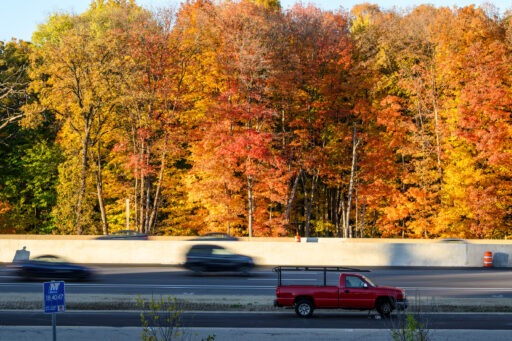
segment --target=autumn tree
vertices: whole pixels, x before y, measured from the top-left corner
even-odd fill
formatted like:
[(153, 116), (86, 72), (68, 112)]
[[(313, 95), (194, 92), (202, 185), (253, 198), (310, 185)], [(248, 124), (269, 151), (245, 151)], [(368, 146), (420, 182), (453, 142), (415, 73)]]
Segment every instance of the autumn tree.
[[(365, 142), (362, 165), (365, 184), (361, 189), (377, 215), (382, 235), (423, 237), (450, 236), (483, 236), (498, 232), (498, 228), (483, 227), (491, 221), (484, 212), (503, 217), (498, 207), (506, 208), (505, 201), (497, 205), (493, 198), (502, 197), (496, 192), (489, 194), (505, 179), (497, 177), (494, 170), (490, 170), (485, 157), (481, 159), (482, 151), (477, 148), (476, 140), (489, 135), (481, 131), (476, 138), (476, 126), (486, 126), (491, 107), (497, 119), (501, 110), (506, 111), (508, 94), (505, 86), (509, 72), (499, 61), (508, 58), (502, 47), (503, 35), (496, 23), (482, 10), (471, 7), (453, 10), (446, 8), (437, 9), (427, 6), (421, 6), (408, 13), (383, 12), (372, 6), (356, 8), (357, 15), (352, 27), (360, 60), (364, 62), (374, 80), (372, 91), (373, 112), (368, 122), (376, 124)], [(484, 83), (496, 85), (491, 92), (481, 90)], [(475, 121), (475, 112), (484, 111), (476, 117), (483, 117), (477, 125), (467, 124)], [(502, 156), (505, 149), (497, 144), (494, 149)], [(500, 102), (492, 100), (494, 93), (499, 94)], [(371, 145), (379, 149), (377, 153), (371, 151)], [(492, 78), (499, 74), (503, 78)], [(495, 142), (502, 139), (491, 139)]]
[(280, 155), (272, 150), (274, 110), (271, 105), (268, 85), (272, 70), (272, 64), (270, 58), (270, 22), (276, 13), (263, 6), (246, 2), (239, 3), (225, 3), (215, 8), (216, 13), (215, 20), (211, 21), (211, 28), (217, 35), (213, 37), (211, 48), (216, 55), (211, 71), (217, 73), (216, 90), (210, 95), (216, 100), (207, 107), (208, 118), (201, 124), (199, 141), (193, 145), (193, 173), (196, 177), (194, 185), (197, 190), (207, 190), (204, 195), (198, 196), (209, 209), (209, 217), (212, 228), (225, 223), (227, 231), (235, 227), (250, 236), (257, 235), (269, 235), (281, 233), (279, 219), (280, 213), (274, 206), (283, 202), (281, 182), (282, 178)]
[[(133, 21), (126, 36), (127, 48), (126, 53), (132, 62), (128, 77), (129, 81), (123, 99), (125, 113), (115, 151), (119, 158), (116, 162), (124, 160), (120, 166), (126, 168), (125, 180), (131, 183), (131, 193), (124, 193), (133, 202), (134, 212), (133, 220), (137, 229), (147, 233), (161, 233), (157, 228), (157, 219), (172, 225), (161, 228), (165, 231), (180, 231), (184, 234), (187, 229), (170, 221), (180, 219), (180, 224), (186, 223), (177, 210), (187, 208), (177, 203), (187, 201), (182, 190), (184, 173), (189, 168), (184, 147), (186, 140), (183, 127), (188, 125), (183, 113), (194, 106), (186, 96), (191, 96), (188, 81), (191, 68), (200, 43), (195, 39), (189, 41), (182, 23), (177, 20), (176, 9), (169, 8), (160, 10)], [(171, 210), (173, 218), (167, 220), (167, 215), (160, 213)], [(122, 214), (121, 205), (116, 205), (118, 214)], [(174, 202), (173, 207), (167, 207), (170, 202)]]
[(29, 81), (27, 74), (29, 43), (15, 40), (7, 43), (0, 41), (0, 131), (7, 127), (7, 126), (20, 120), (23, 115), (19, 108), (28, 101), (27, 91), (26, 91)]
[[(325, 197), (319, 193), (331, 191), (328, 187), (336, 188), (346, 194), (341, 185), (343, 176), (330, 176), (336, 171), (333, 164), (329, 165), (329, 149), (338, 156), (344, 152), (336, 153), (328, 146), (342, 136), (343, 143), (347, 142), (345, 133), (352, 137), (353, 117), (351, 113), (354, 103), (349, 84), (350, 75), (348, 71), (351, 60), (351, 43), (347, 29), (346, 14), (341, 12), (325, 12), (313, 6), (296, 5), (286, 13), (279, 28), (279, 40), (281, 44), (276, 48), (274, 62), (276, 66), (276, 90), (275, 98), (279, 116), (276, 127), (280, 137), (280, 149), (287, 166), (287, 171), (291, 179), (288, 184), (285, 217), (293, 234), (300, 227), (306, 237), (316, 229), (334, 232), (328, 226), (334, 226), (341, 221), (336, 214), (329, 214), (324, 207)], [(338, 196), (339, 201), (346, 199)], [(337, 207), (340, 201), (333, 204)]]
[(443, 207), (440, 212), (439, 228), (442, 235), (452, 235), (475, 238), (490, 238), (507, 235), (507, 218), (510, 206), (509, 194), (510, 188), (508, 169), (510, 157), (510, 123), (508, 119), (511, 106), (510, 87), (510, 51), (505, 44), (505, 32), (493, 17), (489, 17), (483, 9), (468, 6), (450, 12), (446, 10), (443, 17), (444, 22), (450, 22), (449, 31), (436, 31), (439, 47), (437, 58), (440, 68), (439, 78), (443, 83), (443, 108), (442, 117), (445, 130), (445, 147), (443, 187), (441, 193)]
[(28, 43), (21, 41), (12, 41), (5, 44), (0, 41), (0, 142), (1, 146), (0, 151), (0, 231), (26, 233), (49, 233), (53, 227), (51, 216), (51, 211), (56, 202), (55, 188), (57, 180), (57, 166), (59, 162), (59, 153), (54, 144), (56, 130), (53, 125), (54, 121), (51, 115), (47, 114), (46, 124), (36, 129), (21, 126), (21, 119), (23, 115), (21, 107), (34, 99), (34, 94), (30, 94), (27, 90), (29, 79), (27, 72), (27, 68), (29, 60), (30, 47)]
[(500, 238), (507, 236), (511, 225), (511, 66), (512, 29), (510, 13), (501, 18), (491, 5), (447, 8), (423, 5), (403, 10), (383, 10), (372, 4), (355, 5), (350, 12), (324, 11), (312, 5), (298, 4), (283, 12), (279, 0), (206, 1), (187, 1), (176, 8), (162, 8), (149, 13), (131, 0), (95, 0), (83, 14), (53, 14), (34, 34), (32, 44), (14, 41), (0, 45), (0, 228), (14, 224), (17, 232), (102, 233), (128, 228), (154, 234), (191, 235), (217, 231), (250, 236), (279, 236), (300, 233), (306, 236), (433, 238), (443, 237)]
[[(353, 9), (352, 31), (356, 40), (358, 60), (364, 65), (364, 71), (374, 82), (367, 84), (371, 89), (369, 101), (374, 105), (365, 120), (369, 127), (363, 153), (362, 168), (363, 168), (361, 193), (379, 216), (377, 222), (383, 235), (424, 236), (435, 233), (436, 213), (439, 203), (438, 194), (442, 174), (439, 113), (439, 99), (435, 59), (436, 45), (432, 38), (431, 30), (436, 17), (436, 10), (430, 6), (420, 6), (409, 12), (382, 12), (377, 7), (361, 5)], [(393, 194), (385, 197), (381, 195), (386, 192)]]
[[(128, 2), (98, 1), (91, 4), (90, 10), (80, 16), (61, 14), (51, 16), (47, 23), (40, 26), (38, 31), (34, 34), (34, 52), (32, 56), (32, 87), (39, 95), (37, 104), (26, 107), (27, 119), (36, 120), (42, 110), (51, 110), (62, 124), (59, 138), (66, 158), (60, 167), (59, 204), (55, 215), (62, 232), (81, 234), (85, 231), (95, 232), (94, 215), (94, 196), (98, 203), (103, 224), (103, 233), (108, 233), (108, 227), (102, 192), (101, 150), (92, 147), (100, 148), (99, 142), (104, 132), (112, 128), (115, 124), (114, 114), (118, 108), (118, 96), (124, 83), (123, 71), (126, 61), (118, 51), (123, 47), (123, 42), (110, 32), (116, 29), (122, 30), (125, 24), (126, 15), (121, 14), (127, 11), (139, 11), (138, 7)], [(91, 185), (95, 183), (96, 191)]]
[(279, 10), (281, 9), (281, 5), (279, 0), (246, 0), (248, 1), (256, 4), (263, 7), (268, 10)]

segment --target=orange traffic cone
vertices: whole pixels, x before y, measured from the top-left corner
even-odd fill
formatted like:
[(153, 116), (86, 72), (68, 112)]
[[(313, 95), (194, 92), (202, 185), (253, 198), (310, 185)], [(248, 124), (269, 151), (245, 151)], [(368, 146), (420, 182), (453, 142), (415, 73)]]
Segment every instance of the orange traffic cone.
[(302, 241), (301, 240), (301, 238), (299, 234), (298, 235), (298, 231), (295, 237), (295, 241), (298, 242)]

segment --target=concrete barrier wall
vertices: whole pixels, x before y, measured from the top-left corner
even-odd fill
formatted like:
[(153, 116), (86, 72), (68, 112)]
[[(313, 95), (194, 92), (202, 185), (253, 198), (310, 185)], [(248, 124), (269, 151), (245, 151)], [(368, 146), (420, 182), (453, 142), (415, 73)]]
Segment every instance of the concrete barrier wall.
[[(234, 252), (253, 256), (259, 265), (315, 265), (348, 266), (425, 266), (448, 267), (483, 267), (483, 256), (486, 251), (493, 252), (493, 267), (512, 267), (512, 241), (473, 241), (452, 243), (424, 240), (366, 239), (350, 239), (328, 238), (310, 239), (302, 238), (302, 242), (296, 242), (291, 238), (268, 239), (264, 238), (255, 238), (234, 242), (208, 242), (225, 246)], [(198, 242), (177, 238), (155, 237), (147, 241), (125, 240), (96, 240), (89, 236), (0, 236), (0, 263), (8, 263), (12, 261), (16, 251), (26, 247), (32, 257), (45, 254), (58, 255), (76, 263), (105, 264), (113, 263), (126, 264), (158, 264), (175, 265), (183, 263), (186, 250)]]

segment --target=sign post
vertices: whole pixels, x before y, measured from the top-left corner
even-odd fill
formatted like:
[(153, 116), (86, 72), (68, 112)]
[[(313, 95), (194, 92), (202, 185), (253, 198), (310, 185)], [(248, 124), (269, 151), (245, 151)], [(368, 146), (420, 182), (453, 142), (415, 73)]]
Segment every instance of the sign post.
[(49, 282), (43, 282), (43, 292), (44, 312), (53, 314), (52, 315), (53, 341), (56, 341), (56, 313), (65, 311), (65, 281), (53, 281)]

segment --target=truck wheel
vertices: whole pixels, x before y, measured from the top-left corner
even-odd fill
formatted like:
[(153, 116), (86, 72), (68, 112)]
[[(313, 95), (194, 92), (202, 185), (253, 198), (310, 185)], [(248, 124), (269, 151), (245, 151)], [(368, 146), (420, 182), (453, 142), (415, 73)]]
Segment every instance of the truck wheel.
[(379, 314), (384, 318), (389, 318), (393, 309), (393, 307), (389, 299), (382, 299), (377, 302), (376, 308)]
[(310, 317), (313, 313), (314, 309), (313, 305), (311, 301), (307, 299), (302, 299), (298, 301), (297, 301), (295, 305), (295, 311), (298, 316), (303, 317)]

